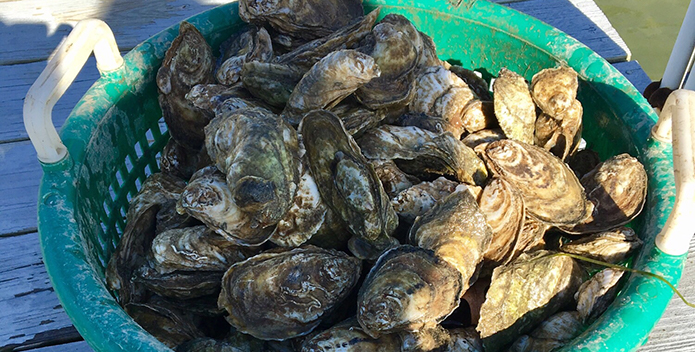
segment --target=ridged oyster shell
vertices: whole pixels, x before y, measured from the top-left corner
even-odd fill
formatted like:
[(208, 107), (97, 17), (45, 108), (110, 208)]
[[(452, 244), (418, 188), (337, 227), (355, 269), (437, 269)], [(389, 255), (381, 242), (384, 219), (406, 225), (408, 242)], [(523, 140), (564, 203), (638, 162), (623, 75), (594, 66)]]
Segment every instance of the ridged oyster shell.
[(531, 88), (533, 100), (543, 112), (553, 117), (558, 118), (560, 114), (574, 104), (578, 88), (578, 83), (577, 74), (572, 68), (566, 67), (543, 69), (534, 75), (531, 81)]
[(531, 144), (534, 142), (534, 129), (536, 117), (535, 105), (530, 93), (528, 85), (524, 78), (516, 73), (505, 68), (502, 68), (493, 84), (494, 106), (495, 114), (500, 125), (506, 136), (512, 139)]
[(243, 64), (250, 61), (257, 61), (266, 62), (271, 60), (273, 56), (272, 42), (269, 34), (265, 28), (261, 27), (253, 27), (231, 38), (231, 42), (225, 52), (220, 58), (221, 63), (215, 72), (215, 77), (218, 83), (225, 85), (232, 85), (240, 81), (241, 71)]
[(626, 259), (635, 251), (641, 247), (642, 242), (636, 235), (633, 229), (625, 227), (620, 227), (607, 231), (590, 235), (571, 241), (560, 246), (560, 251), (579, 255), (606, 262), (616, 264)]
[(305, 341), (302, 345), (301, 352), (401, 352), (401, 340), (397, 334), (390, 334), (384, 335), (378, 338), (373, 338), (364, 332), (354, 317), (353, 317), (326, 330), (316, 335)]
[(625, 271), (610, 268), (606, 268), (594, 275), (593, 277), (582, 284), (575, 295), (577, 303), (577, 310), (579, 315), (583, 321), (588, 323), (593, 321), (605, 311), (615, 298), (620, 287), (618, 282), (623, 278)]
[(459, 183), (447, 179), (443, 177), (440, 177), (430, 182), (421, 182), (406, 189), (397, 194), (391, 201), (392, 205), (399, 216), (408, 223), (412, 223), (416, 217), (424, 214), (428, 211), (443, 198), (450, 194), (455, 190)]
[(525, 208), (523, 198), (517, 189), (508, 182), (501, 178), (496, 177), (491, 179), (483, 189), (482, 193), (478, 202), (480, 210), (485, 216), (486, 220), (492, 231), (492, 239), (490, 245), (484, 253), (485, 265), (490, 267), (494, 267), (499, 265), (508, 263), (512, 258), (513, 251), (520, 233), (523, 227), (525, 216)]

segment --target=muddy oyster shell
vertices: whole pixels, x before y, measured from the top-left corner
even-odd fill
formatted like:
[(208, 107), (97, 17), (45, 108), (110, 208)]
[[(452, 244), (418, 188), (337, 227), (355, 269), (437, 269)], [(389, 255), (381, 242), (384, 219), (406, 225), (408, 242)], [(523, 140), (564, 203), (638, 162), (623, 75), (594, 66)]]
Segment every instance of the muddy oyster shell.
[(586, 218), (590, 206), (584, 194), (584, 189), (575, 175), (560, 159), (543, 149), (529, 144), (509, 139), (505, 139), (489, 143), (485, 150), (489, 167), (519, 190), (523, 198), (527, 211), (536, 218), (552, 225), (573, 225)]
[(582, 284), (575, 295), (575, 299), (577, 302), (577, 310), (580, 317), (584, 322), (590, 322), (594, 320), (603, 313), (614, 300), (620, 287), (619, 282), (623, 278), (625, 271), (610, 268), (606, 268), (594, 275), (593, 277)]
[(485, 265), (492, 267), (508, 263), (512, 258), (513, 250), (520, 232), (522, 229), (525, 217), (525, 208), (522, 196), (516, 188), (508, 182), (503, 179), (495, 177), (484, 187), (480, 198), (478, 202), (480, 210), (485, 216), (486, 220), (492, 231), (492, 239), (489, 247), (484, 253)]
[(441, 200), (428, 211), (416, 219), (409, 232), (409, 242), (422, 248), (433, 250), (436, 256), (446, 261), (457, 269), (461, 275), (463, 285), (462, 290), (462, 295), (477, 278), (477, 272), (492, 238), (492, 232), (478, 206), (476, 200), (465, 187), (466, 186), (457, 187), (455, 191)]
[(302, 345), (301, 352), (396, 352), (401, 352), (401, 340), (397, 334), (390, 334), (384, 335), (378, 338), (373, 338), (364, 332), (357, 322), (356, 318), (353, 317), (318, 334), (305, 341)]
[(508, 344), (514, 341), (517, 336), (530, 331), (535, 326), (565, 306), (571, 304), (573, 296), (584, 279), (585, 275), (580, 265), (571, 258), (564, 256), (553, 256), (551, 251), (538, 251), (531, 254), (524, 254), (514, 261), (507, 265), (498, 267), (493, 271), (492, 281), (482, 308), (480, 320), (476, 328), (480, 333), (486, 351), (491, 352), (500, 351)]
[(251, 27), (251, 28), (239, 34), (232, 39), (229, 46), (220, 59), (221, 63), (215, 72), (215, 77), (218, 83), (226, 85), (232, 85), (240, 81), (241, 69), (245, 62), (254, 61), (258, 61), (265, 62), (270, 61), (273, 56), (273, 50), (270, 36), (266, 29), (262, 27)]
[(357, 318), (360, 325), (366, 333), (373, 337), (399, 331), (415, 331), (434, 326), (445, 318), (458, 306), (462, 287), (460, 274), (455, 268), (426, 249), (405, 245), (386, 251), (370, 271), (359, 290)]
[(618, 263), (628, 258), (634, 252), (641, 247), (642, 242), (636, 235), (633, 229), (625, 227), (619, 227), (612, 230), (586, 236), (561, 245), (560, 250), (567, 253), (575, 254), (610, 263)]
[(442, 199), (453, 192), (460, 184), (442, 177), (440, 177), (435, 180), (430, 182), (422, 182), (412, 186), (402, 191), (392, 198), (391, 202), (397, 214), (404, 220), (409, 223), (413, 222), (417, 216), (423, 215)]
[(289, 124), (297, 126), (306, 112), (318, 109), (330, 109), (356, 90), (374, 78), (379, 76), (380, 72), (373, 59), (369, 56), (354, 50), (341, 50), (330, 53), (313, 66), (301, 79), (290, 96), (282, 116)]
[(211, 116), (196, 108), (184, 98), (194, 85), (212, 83), (214, 64), (212, 50), (201, 34), (193, 25), (185, 21), (180, 24), (179, 34), (174, 40), (165, 55), (162, 65), (157, 72), (156, 81), (159, 93), (159, 101), (165, 121), (168, 127), (171, 137), (184, 146), (198, 151), (204, 142), (204, 128), (210, 120)]
[(501, 68), (498, 77), (493, 84), (494, 106), (495, 114), (500, 125), (506, 136), (512, 139), (531, 144), (534, 142), (534, 128), (536, 117), (536, 107), (530, 93), (528, 85), (524, 78), (516, 73), (505, 68)]
[(487, 177), (487, 170), (483, 162), (477, 156), (474, 151), (467, 147), (449, 132), (438, 134), (415, 127), (406, 127), (387, 125), (383, 125), (368, 131), (357, 140), (365, 157), (369, 159), (393, 159), (401, 170), (422, 179), (432, 179), (432, 175), (449, 175), (455, 177), (459, 181), (471, 184), (483, 184)]
[(299, 130), (303, 136), (312, 136), (305, 139), (306, 155), (311, 172), (315, 179), (322, 198), (335, 213), (339, 215), (352, 233), (369, 241), (375, 241), (380, 238), (388, 237), (395, 229), (399, 221), (374, 170), (360, 152), (359, 148), (352, 138), (348, 135), (338, 117), (324, 109), (308, 113), (303, 120)]
[(627, 154), (620, 154), (609, 159), (598, 165), (594, 170), (582, 177), (581, 184), (586, 190), (587, 197), (594, 205), (593, 211), (590, 216), (575, 226), (566, 226), (560, 227), (563, 231), (574, 234), (594, 233), (611, 229), (626, 224), (637, 216), (641, 211), (645, 202), (647, 190), (647, 176), (643, 165), (635, 158)]
[(306, 72), (306, 69), (293, 65), (266, 62), (252, 61), (243, 64), (241, 72), (241, 80), (245, 88), (254, 96), (268, 104), (280, 108), (284, 108), (291, 94), (298, 83)]
[(540, 109), (547, 114), (558, 119), (562, 118), (558, 116), (573, 104), (577, 94), (578, 84), (577, 74), (571, 67), (561, 67), (557, 68), (544, 69), (534, 75), (531, 81), (531, 89), (533, 99)]
[(210, 156), (220, 170), (226, 174), (226, 180), (236, 206), (252, 218), (252, 227), (265, 227), (276, 224), (284, 215), (291, 206), (299, 177), (298, 172), (298, 143), (296, 131), (290, 126), (285, 124), (278, 116), (264, 109), (242, 109), (218, 116), (205, 128), (207, 149)]
[(282, 340), (304, 335), (312, 331), (331, 310), (346, 297), (359, 278), (361, 267), (360, 261), (341, 252), (309, 246), (276, 253), (266, 252), (234, 265), (226, 272), (222, 281), (222, 290), (217, 303), (229, 312), (227, 319), (231, 325), (240, 331), (261, 339)]

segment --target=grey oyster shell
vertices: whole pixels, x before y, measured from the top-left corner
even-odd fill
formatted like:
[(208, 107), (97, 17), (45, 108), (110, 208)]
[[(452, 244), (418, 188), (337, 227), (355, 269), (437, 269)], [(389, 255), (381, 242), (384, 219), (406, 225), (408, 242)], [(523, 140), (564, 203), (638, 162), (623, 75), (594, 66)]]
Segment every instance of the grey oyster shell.
[(581, 333), (585, 327), (581, 320), (577, 311), (563, 311), (552, 316), (542, 323), (528, 335), (523, 335), (516, 340), (508, 350), (510, 352), (550, 352), (565, 345)]
[(434, 255), (432, 251), (407, 245), (402, 245), (389, 250), (382, 255), (368, 274), (358, 293), (358, 303), (357, 318), (360, 325), (366, 333), (375, 338), (385, 334), (401, 331), (416, 331), (436, 325), (449, 315), (458, 305), (462, 290), (461, 275), (452, 265)]
[(199, 150), (203, 143), (205, 137), (203, 129), (213, 117), (198, 109), (185, 99), (185, 96), (194, 85), (212, 83), (214, 64), (212, 50), (198, 30), (191, 24), (185, 21), (180, 24), (179, 34), (174, 40), (165, 55), (162, 65), (157, 72), (156, 81), (159, 93), (159, 103), (162, 109), (163, 116), (172, 138), (182, 145), (190, 149)]
[(291, 94), (298, 83), (306, 72), (306, 69), (293, 65), (266, 62), (252, 61), (243, 64), (241, 72), (241, 80), (244, 86), (252, 95), (270, 105), (280, 108), (284, 108)]
[(135, 322), (160, 341), (171, 348), (192, 339), (204, 337), (204, 333), (194, 324), (194, 320), (189, 315), (167, 306), (156, 302), (149, 302), (145, 303), (128, 303), (123, 305), (126, 312), (132, 317)]
[(543, 112), (553, 117), (560, 119), (559, 115), (573, 104), (577, 94), (578, 84), (577, 74), (571, 67), (559, 67), (557, 68), (544, 69), (534, 75), (531, 81), (531, 88), (533, 100)]
[(380, 160), (370, 160), (369, 162), (374, 169), (386, 193), (391, 199), (397, 196), (400, 192), (413, 186), (414, 183), (419, 183), (420, 181), (415, 177), (407, 174), (400, 170), (392, 160)]
[(318, 109), (329, 109), (335, 106), (343, 99), (374, 78), (379, 76), (380, 72), (373, 59), (369, 56), (354, 50), (340, 50), (328, 54), (311, 68), (303, 77), (295, 87), (289, 98), (282, 116), (289, 123), (294, 126), (298, 125), (306, 112)]
[(222, 289), (217, 304), (229, 311), (228, 322), (238, 330), (258, 338), (279, 341), (307, 334), (312, 331), (329, 312), (345, 299), (359, 278), (361, 264), (359, 260), (344, 253), (312, 246), (308, 246), (274, 253), (268, 251), (231, 266), (224, 276), (222, 282)]
[(407, 173), (423, 179), (431, 178), (431, 175), (449, 175), (464, 183), (482, 185), (487, 177), (487, 170), (482, 160), (476, 155), (474, 151), (466, 146), (449, 132), (438, 134), (415, 127), (406, 127), (388, 125), (384, 125), (368, 131), (358, 139), (358, 143), (367, 159), (393, 159), (401, 170)]
[(525, 143), (532, 144), (534, 140), (534, 129), (536, 117), (535, 105), (530, 93), (528, 85), (524, 78), (516, 73), (505, 68), (502, 68), (493, 84), (494, 106), (495, 114), (500, 125), (506, 136), (512, 139), (520, 141)]
[(577, 310), (582, 322), (590, 323), (603, 313), (614, 300), (620, 287), (619, 284), (624, 275), (625, 271), (609, 268), (607, 268), (597, 273), (581, 285), (575, 295), (575, 299), (577, 302)]
[(245, 62), (254, 61), (269, 62), (273, 56), (272, 42), (269, 34), (265, 28), (261, 27), (251, 27), (251, 28), (239, 34), (233, 38), (231, 43), (221, 58), (221, 63), (215, 72), (215, 77), (218, 83), (225, 85), (232, 85), (240, 81), (242, 67)]
[(582, 177), (581, 184), (586, 190), (587, 197), (594, 206), (592, 214), (580, 223), (573, 226), (566, 226), (560, 227), (563, 231), (574, 234), (583, 234), (604, 231), (626, 224), (639, 215), (645, 203), (647, 191), (647, 175), (643, 165), (635, 158), (627, 154), (620, 154), (609, 159), (598, 165), (590, 172)]
[(382, 239), (388, 238), (395, 229), (399, 221), (374, 170), (360, 152), (359, 148), (352, 138), (348, 135), (338, 117), (328, 111), (317, 110), (306, 114), (300, 127), (306, 149), (306, 155), (311, 172), (315, 179), (322, 198), (328, 205), (345, 223), (351, 233), (368, 241), (390, 242)]
[(163, 150), (159, 162), (160, 169), (163, 174), (168, 174), (183, 180), (189, 180), (194, 173), (201, 168), (211, 164), (211, 162), (204, 148), (198, 151), (187, 148), (178, 143), (175, 139), (170, 138)]
[(638, 238), (633, 229), (622, 226), (612, 230), (589, 235), (566, 243), (560, 246), (560, 251), (579, 255), (606, 262), (616, 264), (625, 260), (634, 252), (641, 247), (642, 241)]
[(181, 195), (177, 205), (177, 212), (182, 213), (187, 213), (201, 221), (213, 230), (235, 244), (250, 246), (260, 245), (268, 239), (272, 232), (272, 228), (252, 227), (252, 220), (251, 215), (244, 212), (235, 204), (233, 194), (225, 180), (225, 175), (218, 171), (216, 167), (211, 166), (202, 169), (195, 173)]
[(557, 157), (545, 150), (539, 147), (509, 139), (505, 139), (489, 143), (485, 150), (487, 165), (496, 173), (517, 188), (523, 197), (526, 209), (531, 215), (542, 221), (552, 225), (573, 225), (585, 219), (591, 207), (584, 193), (584, 189), (572, 170)]
[(449, 131), (456, 137), (460, 138), (461, 135), (465, 133), (464, 127), (460, 124), (457, 125), (448, 121), (441, 117), (432, 116), (425, 113), (407, 113), (400, 116), (397, 121), (395, 121), (394, 125), (403, 126), (413, 126), (439, 134)]
[(462, 279), (462, 295), (477, 278), (479, 266), (483, 259), (483, 254), (488, 248), (492, 239), (492, 232), (477, 204), (476, 200), (465, 187), (466, 186), (457, 187), (455, 191), (441, 200), (428, 211), (416, 219), (409, 232), (409, 242), (414, 245), (434, 251), (435, 255), (446, 261), (458, 270)]
[(371, 110), (357, 104), (341, 103), (329, 110), (340, 118), (347, 132), (355, 138), (359, 137), (366, 131), (379, 125), (386, 117), (386, 112), (378, 110)]
[(298, 158), (299, 148), (296, 130), (286, 124), (276, 115), (264, 109), (257, 108), (253, 109), (242, 109), (218, 116), (205, 127), (207, 151), (220, 170), (226, 174), (226, 180), (236, 206), (252, 218), (252, 227), (266, 227), (276, 224), (285, 214), (292, 204), (299, 177)]
[(405, 222), (410, 223), (414, 222), (417, 216), (423, 215), (442, 199), (453, 192), (460, 184), (442, 177), (440, 177), (435, 180), (430, 182), (422, 182), (412, 186), (400, 192), (392, 198), (391, 202), (396, 212)]
[(303, 343), (300, 352), (401, 352), (401, 340), (397, 334), (390, 334), (384, 335), (378, 338), (373, 338), (364, 332), (354, 317), (353, 317), (326, 330), (310, 338)]
[(166, 273), (162, 273), (155, 269), (149, 266), (144, 266), (135, 272), (134, 282), (142, 285), (156, 294), (165, 297), (186, 300), (202, 297), (209, 295), (216, 295), (220, 293), (221, 281), (224, 271), (177, 271)]
[(525, 208), (522, 196), (519, 192), (513, 185), (501, 178), (496, 177), (491, 179), (483, 189), (482, 193), (478, 202), (480, 210), (485, 216), (486, 220), (492, 231), (492, 239), (490, 245), (484, 254), (485, 266), (492, 267), (508, 263), (512, 258), (517, 240), (523, 227), (525, 216)]
[(564, 256), (554, 256), (549, 251), (538, 251), (531, 254), (524, 254), (508, 265), (497, 267), (493, 272), (491, 284), (481, 309), (481, 317), (476, 329), (480, 333), (486, 351), (491, 352), (500, 351), (520, 334), (524, 334), (530, 331), (538, 324), (572, 302), (572, 298), (586, 275), (580, 265), (571, 258)]

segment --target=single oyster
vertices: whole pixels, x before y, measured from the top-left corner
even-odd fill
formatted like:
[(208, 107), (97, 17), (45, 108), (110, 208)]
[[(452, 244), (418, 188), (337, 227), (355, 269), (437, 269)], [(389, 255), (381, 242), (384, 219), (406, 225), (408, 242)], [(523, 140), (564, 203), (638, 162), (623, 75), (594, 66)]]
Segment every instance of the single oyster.
[(241, 0), (239, 4), (239, 16), (244, 22), (260, 25), (267, 23), (280, 33), (307, 41), (326, 36), (361, 17), (364, 13), (361, 2), (357, 0), (352, 0), (337, 2), (330, 2), (314, 0), (293, 1), (285, 0), (279, 0), (271, 3), (254, 0)]
[(357, 318), (360, 325), (366, 333), (375, 338), (388, 333), (400, 331), (416, 331), (436, 325), (449, 315), (458, 306), (462, 288), (460, 273), (450, 264), (434, 255), (432, 251), (407, 245), (403, 245), (384, 252), (370, 271), (359, 290)]
[(442, 199), (453, 192), (460, 184), (442, 177), (440, 177), (435, 180), (430, 182), (422, 182), (412, 186), (402, 191), (392, 198), (391, 202), (397, 214), (405, 221), (409, 223), (413, 222), (417, 216), (423, 215)]
[(434, 251), (435, 255), (446, 261), (458, 270), (462, 279), (462, 295), (477, 278), (479, 266), (483, 259), (483, 253), (487, 250), (492, 238), (492, 232), (478, 206), (475, 199), (468, 191), (464, 185), (456, 188), (454, 192), (444, 198), (428, 211), (416, 219), (409, 232), (409, 242), (420, 247)]
[(255, 61), (243, 63), (241, 74), (241, 80), (245, 88), (254, 96), (268, 104), (275, 107), (284, 108), (291, 94), (298, 83), (306, 72), (306, 69), (293, 65), (277, 63), (271, 63)]
[(612, 230), (586, 236), (564, 244), (559, 249), (564, 252), (575, 254), (610, 263), (616, 264), (626, 259), (635, 251), (641, 247), (642, 242), (636, 235), (633, 229), (622, 226)]
[(301, 352), (388, 352), (401, 352), (401, 340), (397, 334), (390, 334), (384, 335), (378, 338), (373, 338), (364, 332), (354, 317), (318, 334), (305, 341), (302, 345)]
[(483, 162), (477, 156), (474, 151), (467, 147), (449, 132), (438, 135), (432, 132), (414, 127), (406, 127), (387, 125), (383, 125), (368, 131), (357, 140), (362, 152), (367, 159), (393, 159), (401, 170), (407, 173), (423, 179), (431, 178), (431, 175), (450, 175), (462, 182), (473, 184), (483, 184), (487, 177), (487, 170)]
[(203, 167), (212, 164), (204, 148), (198, 151), (187, 148), (180, 144), (174, 139), (170, 138), (163, 150), (159, 161), (160, 169), (163, 174), (168, 174), (183, 180), (189, 180), (193, 173)]
[[(389, 198), (395, 198), (400, 192), (413, 186), (414, 183), (419, 183), (420, 181), (415, 177), (407, 174), (400, 170), (392, 160), (377, 160), (369, 160), (376, 173)], [(395, 207), (397, 205), (392, 203)]]
[(555, 118), (544, 113), (540, 115), (535, 124), (535, 128), (534, 143), (553, 153), (555, 155), (564, 160), (576, 151), (581, 140), (582, 120), (583, 109), (581, 104), (578, 100), (574, 100), (574, 102), (565, 110), (560, 113), (561, 119)]
[(582, 321), (588, 323), (593, 321), (605, 311), (615, 298), (620, 287), (619, 283), (625, 272), (624, 270), (618, 270), (610, 268), (606, 268), (594, 275), (593, 277), (582, 284), (575, 295), (575, 299), (577, 302), (577, 308), (578, 314)]
[(155, 302), (149, 302), (147, 303), (129, 303), (124, 305), (125, 311), (143, 328), (164, 344), (171, 348), (192, 339), (204, 337), (203, 332), (194, 324), (193, 320), (190, 316), (179, 311)]
[(523, 335), (516, 340), (508, 350), (510, 352), (550, 352), (565, 345), (577, 336), (584, 330), (584, 326), (581, 321), (577, 311), (563, 311), (552, 316), (542, 323), (528, 335)]
[(481, 309), (481, 317), (476, 329), (480, 333), (486, 351), (491, 352), (500, 351), (520, 334), (528, 333), (538, 324), (572, 302), (572, 298), (585, 277), (580, 265), (571, 258), (564, 256), (555, 256), (549, 251), (538, 251), (531, 254), (524, 254), (508, 265), (497, 267), (494, 271), (486, 299)]
[(215, 73), (215, 77), (218, 83), (225, 85), (232, 85), (240, 81), (241, 69), (245, 62), (254, 61), (269, 62), (273, 56), (273, 50), (270, 36), (266, 29), (262, 27), (252, 27), (232, 38), (228, 47), (220, 58), (220, 64)]
[(454, 73), (462, 79), (469, 87), (475, 94), (477, 98), (483, 101), (489, 102), (493, 100), (490, 91), (489, 87), (486, 81), (482, 78), (482, 74), (479, 72), (467, 69), (457, 65), (451, 65), (449, 68), (450, 71)]
[(485, 216), (486, 220), (492, 231), (492, 239), (489, 247), (484, 253), (485, 266), (492, 268), (509, 262), (512, 258), (515, 245), (523, 226), (525, 215), (525, 208), (522, 196), (517, 189), (508, 182), (503, 179), (495, 177), (484, 187), (480, 198), (478, 202), (480, 210)]
[(233, 201), (234, 197), (225, 180), (225, 176), (213, 166), (201, 169), (194, 174), (182, 194), (177, 205), (177, 212), (182, 213), (187, 213), (201, 221), (213, 230), (235, 244), (250, 246), (263, 244), (271, 236), (272, 228), (253, 227), (251, 216), (240, 209)]
[(396, 215), (374, 170), (360, 152), (359, 148), (352, 138), (348, 135), (338, 117), (328, 111), (318, 110), (309, 113), (305, 116), (300, 127), (301, 134), (305, 137), (306, 155), (311, 172), (315, 179), (322, 198), (335, 213), (337, 213), (352, 233), (369, 241), (375, 241), (379, 238), (388, 237), (395, 229), (398, 223)]
[(472, 100), (465, 106), (461, 120), (462, 124), (468, 132), (472, 133), (487, 129), (497, 125), (497, 121), (494, 112), (494, 105), (492, 101), (483, 101), (476, 99)]
[(210, 156), (220, 170), (226, 174), (226, 180), (233, 197), (233, 201), (238, 208), (252, 218), (252, 227), (265, 227), (276, 224), (285, 214), (291, 206), (299, 177), (297, 162), (299, 149), (296, 131), (290, 126), (286, 124), (276, 115), (264, 109), (241, 109), (239, 110), (218, 116), (205, 128), (207, 149)]
[(544, 69), (534, 75), (531, 81), (531, 89), (533, 99), (540, 109), (547, 114), (561, 120), (560, 114), (567, 109), (573, 104), (577, 94), (578, 84), (577, 74), (571, 67), (557, 67), (559, 68)]
[(210, 120), (211, 116), (196, 108), (184, 98), (194, 85), (212, 83), (214, 68), (212, 50), (198, 30), (188, 22), (184, 21), (180, 24), (179, 33), (167, 51), (161, 66), (157, 73), (156, 80), (159, 93), (159, 103), (162, 109), (163, 116), (172, 138), (187, 148), (199, 150), (205, 138), (203, 130)]
[(512, 139), (520, 141), (525, 143), (532, 144), (534, 140), (534, 127), (536, 118), (535, 105), (530, 93), (528, 85), (524, 78), (516, 73), (505, 68), (501, 68), (498, 77), (493, 84), (494, 106), (495, 114), (500, 125), (506, 136)]
[(449, 330), (451, 340), (449, 346), (443, 352), (483, 352), (483, 346), (480, 337), (475, 328), (471, 327), (469, 328), (457, 328)]
[(219, 294), (221, 286), (221, 281), (224, 271), (175, 271), (166, 273), (162, 273), (155, 269), (146, 265), (135, 271), (134, 282), (142, 285), (151, 291), (163, 297), (188, 300), (214, 294), (215, 295)]
[(372, 110), (362, 107), (361, 105), (348, 103), (346, 104), (341, 103), (329, 110), (340, 118), (347, 132), (355, 138), (359, 137), (366, 131), (372, 128), (377, 127), (386, 116), (386, 112), (382, 110)]
[(489, 168), (517, 188), (523, 197), (526, 209), (529, 213), (538, 219), (552, 225), (573, 225), (585, 219), (590, 206), (584, 194), (584, 189), (575, 175), (562, 161), (552, 154), (539, 147), (509, 139), (505, 139), (489, 143), (485, 150)]
[(489, 143), (506, 138), (504, 132), (500, 129), (484, 129), (467, 135), (461, 140), (464, 144), (475, 151), (477, 155), (483, 157), (485, 154), (485, 149)]
[(261, 339), (282, 340), (304, 335), (312, 331), (326, 315), (346, 297), (358, 280), (361, 268), (360, 261), (341, 252), (309, 246), (276, 253), (266, 252), (234, 265), (226, 272), (222, 281), (222, 290), (217, 303), (229, 312), (227, 319), (231, 325), (240, 331)]
[(379, 76), (380, 72), (373, 59), (369, 56), (354, 50), (340, 50), (328, 54), (310, 69), (297, 84), (289, 98), (282, 117), (289, 123), (294, 126), (298, 125), (305, 113), (317, 109), (330, 109), (356, 90), (374, 78)]
[(433, 132), (437, 134), (440, 134), (448, 131), (452, 133), (454, 137), (460, 137), (465, 131), (464, 127), (460, 124), (455, 124), (448, 121), (441, 117), (432, 116), (425, 113), (407, 113), (400, 116), (394, 124), (400, 126), (411, 126), (416, 127)]
[(627, 154), (621, 154), (611, 158), (600, 164), (589, 173), (582, 177), (581, 184), (586, 190), (587, 197), (594, 205), (593, 212), (585, 220), (574, 226), (566, 226), (560, 227), (563, 231), (574, 234), (583, 234), (604, 231), (626, 224), (636, 217), (641, 211), (645, 202), (647, 190), (647, 175), (643, 165), (635, 158)]
[(141, 286), (132, 283), (133, 271), (144, 264), (156, 233), (156, 216), (160, 209), (168, 204), (177, 202), (185, 186), (185, 182), (175, 177), (160, 173), (151, 175), (146, 179), (137, 195), (132, 199), (126, 217), (126, 227), (119, 243), (110, 259), (105, 272), (107, 288), (118, 293), (119, 303), (124, 305), (130, 302), (142, 303), (145, 293)]

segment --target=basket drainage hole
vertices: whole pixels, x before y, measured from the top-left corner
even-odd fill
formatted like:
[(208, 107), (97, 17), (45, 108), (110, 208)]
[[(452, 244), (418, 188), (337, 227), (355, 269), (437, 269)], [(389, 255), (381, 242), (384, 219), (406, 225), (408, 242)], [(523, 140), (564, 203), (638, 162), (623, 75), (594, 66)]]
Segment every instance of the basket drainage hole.
[(58, 202), (59, 197), (57, 193), (49, 192), (43, 196), (43, 203), (46, 205), (52, 206), (57, 204)]

